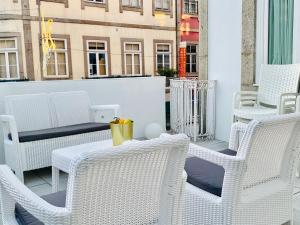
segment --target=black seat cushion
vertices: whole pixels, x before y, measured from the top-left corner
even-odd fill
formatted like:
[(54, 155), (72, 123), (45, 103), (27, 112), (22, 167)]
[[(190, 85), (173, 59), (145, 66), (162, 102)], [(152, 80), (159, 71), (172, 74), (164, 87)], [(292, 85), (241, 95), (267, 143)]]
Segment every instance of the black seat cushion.
[[(224, 175), (225, 172), (223, 167), (220, 166), (212, 163), (208, 161), (195, 157), (191, 157), (186, 160), (185, 169), (188, 175), (187, 182), (201, 189), (217, 196), (221, 197), (223, 183)], [(227, 149), (219, 152), (227, 155), (234, 156), (236, 155), (236, 151), (230, 150), (231, 149)]]
[[(24, 209), (23, 207), (18, 204), (16, 204), (15, 211), (16, 218), (19, 224), (22, 225), (44, 225), (44, 223), (43, 223), (36, 218), (31, 214)], [(65, 207), (66, 193), (66, 191), (63, 191), (59, 192), (43, 196), (41, 197), (49, 203), (55, 206), (60, 207)]]
[[(79, 124), (73, 125), (54, 128), (45, 129), (33, 131), (29, 131), (21, 132), (18, 133), (19, 137), (19, 142), (29, 142), (48, 139), (62, 137), (79, 134), (99, 131), (106, 130), (110, 129), (110, 125), (107, 123), (85, 123), (83, 124)], [(9, 134), (8, 137), (11, 141), (12, 139), (11, 134)]]

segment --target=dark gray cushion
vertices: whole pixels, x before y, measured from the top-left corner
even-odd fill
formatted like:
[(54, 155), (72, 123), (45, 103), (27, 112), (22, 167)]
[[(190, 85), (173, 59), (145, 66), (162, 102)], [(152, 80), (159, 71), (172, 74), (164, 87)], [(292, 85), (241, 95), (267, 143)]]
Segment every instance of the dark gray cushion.
[[(19, 138), (19, 142), (29, 142), (48, 139), (62, 137), (79, 134), (99, 131), (106, 130), (110, 129), (110, 125), (107, 123), (86, 123), (82, 124), (79, 124), (73, 125), (54, 128), (40, 130), (32, 131), (18, 132)], [(11, 141), (12, 139), (11, 134), (7, 135)]]
[[(16, 204), (15, 211), (15, 213), (17, 220), (20, 225), (44, 225), (44, 223), (43, 223), (36, 218), (31, 214), (24, 209), (23, 207), (18, 204)], [(43, 196), (41, 197), (45, 200), (51, 204), (58, 207), (65, 207), (66, 193), (66, 191), (63, 191), (59, 192)]]
[[(195, 157), (191, 157), (186, 160), (185, 169), (188, 175), (187, 182), (201, 189), (210, 193), (218, 196), (221, 197), (223, 183), (224, 175), (225, 172), (223, 167), (220, 166), (199, 158)], [(236, 151), (230, 150), (231, 149), (227, 149), (219, 152), (227, 155), (234, 156), (236, 155)]]

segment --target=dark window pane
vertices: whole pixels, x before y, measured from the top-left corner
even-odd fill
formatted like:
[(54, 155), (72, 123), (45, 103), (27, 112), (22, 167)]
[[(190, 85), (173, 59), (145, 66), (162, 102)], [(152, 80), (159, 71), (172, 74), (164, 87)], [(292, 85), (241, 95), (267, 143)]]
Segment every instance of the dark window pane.
[(162, 64), (163, 62), (163, 55), (157, 55), (157, 64)]
[(169, 64), (170, 62), (170, 55), (164, 55), (164, 60), (165, 64)]
[(189, 73), (190, 71), (190, 64), (187, 64), (186, 67), (186, 72)]
[(196, 45), (192, 45), (191, 48), (191, 53), (196, 53), (197, 51)]
[(196, 55), (192, 55), (192, 63), (195, 63), (196, 65), (197, 60), (197, 56)]
[(190, 55), (187, 55), (186, 62), (186, 63), (190, 63)]
[(90, 53), (89, 56), (89, 63), (92, 64), (97, 64), (96, 61), (96, 54), (92, 53)]
[(192, 72), (197, 72), (196, 64), (192, 64)]
[(163, 64), (159, 63), (158, 65), (157, 63), (157, 69), (162, 69), (163, 68)]
[(191, 46), (189, 45), (187, 45), (187, 53), (190, 53), (191, 51)]

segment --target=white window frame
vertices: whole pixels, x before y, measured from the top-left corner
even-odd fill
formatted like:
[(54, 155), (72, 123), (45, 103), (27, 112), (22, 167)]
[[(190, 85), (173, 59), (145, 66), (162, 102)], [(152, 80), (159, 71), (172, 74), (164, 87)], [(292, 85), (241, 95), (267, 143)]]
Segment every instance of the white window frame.
[(297, 0), (295, 0), (294, 3), (294, 38), (293, 36), (294, 40), (293, 47), (294, 45), (293, 58), (293, 63), (300, 63), (300, 21), (299, 23), (300, 17), (300, 2)]
[[(165, 68), (165, 60), (164, 56), (167, 55), (169, 55), (170, 60), (169, 65), (170, 63), (170, 70), (172, 67), (172, 45), (169, 43), (156, 43), (156, 47), (155, 45), (156, 51), (156, 71), (158, 71), (158, 55), (163, 55), (163, 68)], [(158, 45), (168, 45), (169, 47), (169, 52), (158, 52)]]
[[(69, 60), (68, 55), (69, 57), (68, 46), (68, 40), (63, 38), (53, 38), (54, 44), (56, 40), (57, 41), (64, 41), (65, 49), (60, 49), (50, 50), (51, 54), (52, 52), (54, 53), (55, 65), (55, 70), (56, 74), (54, 74), (48, 75), (48, 71), (46, 69), (45, 73), (45, 77), (48, 78), (69, 78), (70, 74), (69, 73)], [(58, 75), (58, 66), (57, 57), (57, 53), (65, 53), (66, 65), (66, 75)]]
[(122, 6), (136, 8), (141, 8), (141, 0), (138, 0), (138, 5), (133, 5), (132, 2), (134, 0), (128, 0), (128, 4), (124, 4), (123, 1), (123, 0), (122, 1)]
[(269, 0), (257, 0), (257, 10), (256, 21), (257, 19), (256, 26), (256, 66), (255, 81), (256, 85), (259, 84), (260, 74), (261, 65), (263, 64), (267, 64), (268, 62), (268, 31), (269, 11)]
[[(269, 19), (269, 0), (257, 0), (257, 12), (256, 35), (256, 63), (255, 86), (259, 85), (260, 78), (260, 74), (261, 64), (268, 64), (268, 43), (269, 35), (268, 37), (269, 25), (268, 23)], [(299, 40), (300, 36), (299, 21), (300, 16), (300, 12), (299, 8), (300, 4), (298, 1), (294, 1), (294, 31), (293, 42), (294, 46), (293, 57), (293, 63), (300, 63), (300, 56), (297, 56), (297, 54), (300, 55), (300, 41)], [(296, 46), (299, 46), (298, 50)]]
[[(108, 77), (108, 69), (109, 65), (108, 58), (108, 46), (107, 41), (97, 40), (88, 40), (86, 41), (87, 49), (87, 59), (88, 73), (88, 77), (91, 78), (104, 77)], [(97, 70), (97, 75), (90, 75), (90, 53), (94, 53), (98, 56), (96, 58)], [(105, 54), (106, 70), (106, 75), (100, 75), (99, 66), (99, 59), (98, 54), (101, 54)], [(105, 50), (90, 50), (89, 47), (89, 43), (91, 42), (104, 43), (105, 47)]]
[[(157, 10), (166, 11), (170, 11), (171, 9), (171, 0), (155, 0), (155, 9)], [(168, 2), (168, 8), (164, 8), (164, 2)], [(157, 1), (159, 1), (162, 7), (158, 7)]]
[[(18, 52), (19, 54), (18, 47), (18, 43), (17, 38), (0, 38), (0, 40), (5, 40), (3, 41), (10, 40), (14, 40), (15, 42), (15, 48), (5, 48), (1, 49), (0, 47), (0, 53), (4, 53), (5, 57), (6, 74), (6, 78), (0, 78), (0, 80), (11, 80), (20, 79), (19, 57)], [(8, 54), (11, 53), (15, 53), (16, 55), (17, 73), (17, 77), (11, 77), (9, 65), (9, 59)]]
[[(198, 6), (199, 8), (198, 3), (199, 5), (198, 0), (185, 0), (183, 1), (184, 5), (183, 3), (184, 9), (184, 14), (188, 14), (197, 15), (198, 13), (198, 9), (199, 11)], [(192, 5), (195, 5), (196, 11), (197, 12), (192, 13), (191, 10), (190, 11)], [(189, 6), (189, 10), (186, 9), (186, 4), (190, 5)]]
[[(142, 49), (142, 44), (141, 42), (137, 42), (125, 41), (124, 44), (123, 49), (124, 47), (124, 69), (125, 75), (131, 76), (142, 75), (143, 73), (143, 66)], [(135, 67), (134, 60), (134, 56), (135, 54), (139, 54), (140, 60), (140, 74), (135, 74), (134, 71), (135, 73), (134, 65)], [(129, 54), (131, 54), (132, 62), (132, 69), (133, 73), (131, 74), (127, 73), (127, 59), (126, 55)], [(139, 51), (127, 50), (126, 49), (126, 44), (138, 44), (139, 46)]]
[(188, 53), (187, 51), (186, 56), (186, 57), (190, 57), (190, 71), (192, 70), (192, 64), (193, 66), (192, 60), (192, 56), (195, 55), (196, 57), (196, 72), (192, 72), (188, 72), (188, 74), (194, 74), (198, 73), (198, 69), (199, 65), (198, 57), (196, 56), (198, 56), (198, 52), (199, 46), (198, 44), (187, 43), (186, 50), (188, 46), (196, 46), (196, 53)]
[(106, 0), (102, 0), (102, 2), (99, 2), (95, 0), (85, 0), (85, 2), (99, 4), (106, 4)]

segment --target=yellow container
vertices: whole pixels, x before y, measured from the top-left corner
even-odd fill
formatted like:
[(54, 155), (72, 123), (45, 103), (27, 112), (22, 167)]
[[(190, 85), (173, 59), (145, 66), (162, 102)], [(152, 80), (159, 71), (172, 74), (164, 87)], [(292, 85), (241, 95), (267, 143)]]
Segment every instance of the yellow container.
[(116, 146), (120, 145), (125, 141), (134, 139), (133, 138), (133, 121), (131, 121), (124, 124), (116, 124), (115, 122), (111, 122), (110, 124), (112, 135), (113, 145)]

